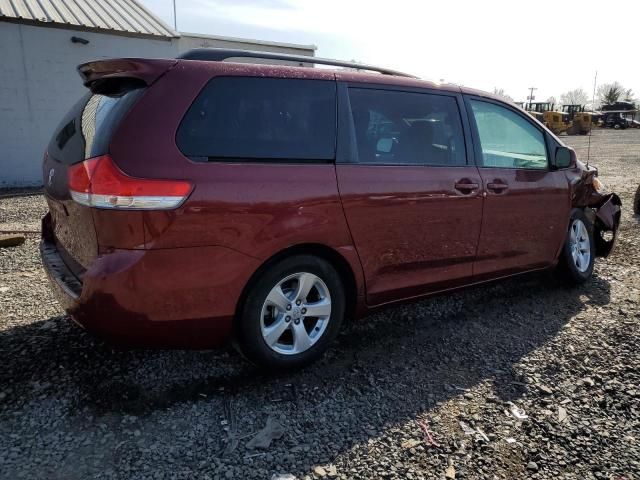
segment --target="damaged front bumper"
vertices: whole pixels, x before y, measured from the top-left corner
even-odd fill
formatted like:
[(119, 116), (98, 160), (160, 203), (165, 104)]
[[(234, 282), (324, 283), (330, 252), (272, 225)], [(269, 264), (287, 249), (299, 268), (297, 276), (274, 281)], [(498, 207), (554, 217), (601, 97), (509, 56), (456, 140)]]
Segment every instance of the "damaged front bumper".
[(621, 216), (621, 209), (622, 203), (618, 195), (614, 193), (610, 193), (601, 196), (595, 204), (588, 205), (593, 214), (594, 236), (596, 255), (602, 257), (607, 257), (611, 252), (617, 239)]

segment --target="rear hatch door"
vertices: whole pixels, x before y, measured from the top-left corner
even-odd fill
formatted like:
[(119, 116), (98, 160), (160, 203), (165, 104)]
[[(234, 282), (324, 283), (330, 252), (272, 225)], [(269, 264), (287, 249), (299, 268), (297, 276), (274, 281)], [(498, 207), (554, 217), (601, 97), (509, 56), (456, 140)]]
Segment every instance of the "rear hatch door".
[(79, 71), (86, 87), (90, 89), (68, 112), (54, 131), (43, 160), (43, 182), (50, 213), (50, 222), (44, 222), (48, 231), (42, 231), (45, 238), (55, 243), (64, 261), (76, 276), (80, 276), (98, 254), (98, 244), (92, 209), (74, 202), (71, 198), (68, 183), (69, 171), (71, 167), (88, 159), (107, 154), (112, 136), (123, 118), (143, 94), (146, 88), (169, 68), (175, 64), (175, 60), (152, 60), (120, 59), (93, 62), (79, 66)]

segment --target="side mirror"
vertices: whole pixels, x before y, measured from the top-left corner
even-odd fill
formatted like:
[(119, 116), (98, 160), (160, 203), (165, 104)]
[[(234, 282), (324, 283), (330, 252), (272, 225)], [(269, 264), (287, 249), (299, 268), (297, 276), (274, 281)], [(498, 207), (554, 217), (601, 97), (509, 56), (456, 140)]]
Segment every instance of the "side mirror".
[(378, 152), (385, 153), (390, 153), (393, 147), (393, 139), (391, 138), (380, 138), (377, 143), (376, 147)]
[(567, 147), (560, 146), (556, 150), (553, 165), (555, 168), (559, 169), (575, 167), (577, 162), (577, 158), (574, 150)]

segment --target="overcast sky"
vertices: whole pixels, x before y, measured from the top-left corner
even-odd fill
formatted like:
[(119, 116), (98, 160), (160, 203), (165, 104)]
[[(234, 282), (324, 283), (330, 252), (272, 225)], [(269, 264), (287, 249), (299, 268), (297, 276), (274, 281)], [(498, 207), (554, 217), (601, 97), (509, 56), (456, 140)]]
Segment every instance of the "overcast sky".
[[(539, 0), (535, 2), (487, 0), (443, 0), (431, 1), (387, 0), (383, 2), (371, 0), (176, 0), (178, 31), (317, 45), (317, 56), (377, 64), (416, 74), (425, 79), (444, 80), (490, 91), (495, 87), (502, 88), (517, 101), (524, 100), (530, 86), (539, 87), (535, 94), (542, 102), (552, 95), (558, 97), (567, 90), (580, 87), (592, 95), (594, 74), (598, 70), (598, 84), (619, 81), (640, 96), (640, 64), (636, 52), (639, 27), (634, 27), (640, 17), (640, 0), (583, 1)], [(140, 0), (168, 24), (173, 25), (172, 0)]]

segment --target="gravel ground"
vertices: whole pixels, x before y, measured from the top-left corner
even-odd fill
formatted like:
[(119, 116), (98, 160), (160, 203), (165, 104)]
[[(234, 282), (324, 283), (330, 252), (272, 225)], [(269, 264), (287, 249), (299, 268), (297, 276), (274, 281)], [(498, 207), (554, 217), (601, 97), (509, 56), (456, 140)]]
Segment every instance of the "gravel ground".
[[(253, 369), (232, 351), (117, 351), (88, 335), (70, 322), (50, 295), (37, 253), (37, 235), (29, 234), (24, 246), (0, 251), (0, 478), (212, 479), (331, 478), (349, 479), (542, 478), (627, 480), (640, 477), (640, 330), (639, 219), (626, 207), (619, 242), (611, 258), (598, 261), (593, 281), (577, 289), (562, 288), (546, 276), (519, 278), (384, 311), (346, 328), (326, 358), (301, 372), (268, 378)], [(640, 178), (640, 130), (597, 131), (592, 138), (591, 156), (606, 184), (619, 193), (628, 208)], [(46, 208), (41, 195), (0, 197), (0, 230), (37, 230)], [(268, 422), (275, 439), (268, 448), (254, 448), (254, 437)], [(564, 137), (585, 158), (587, 137)]]

